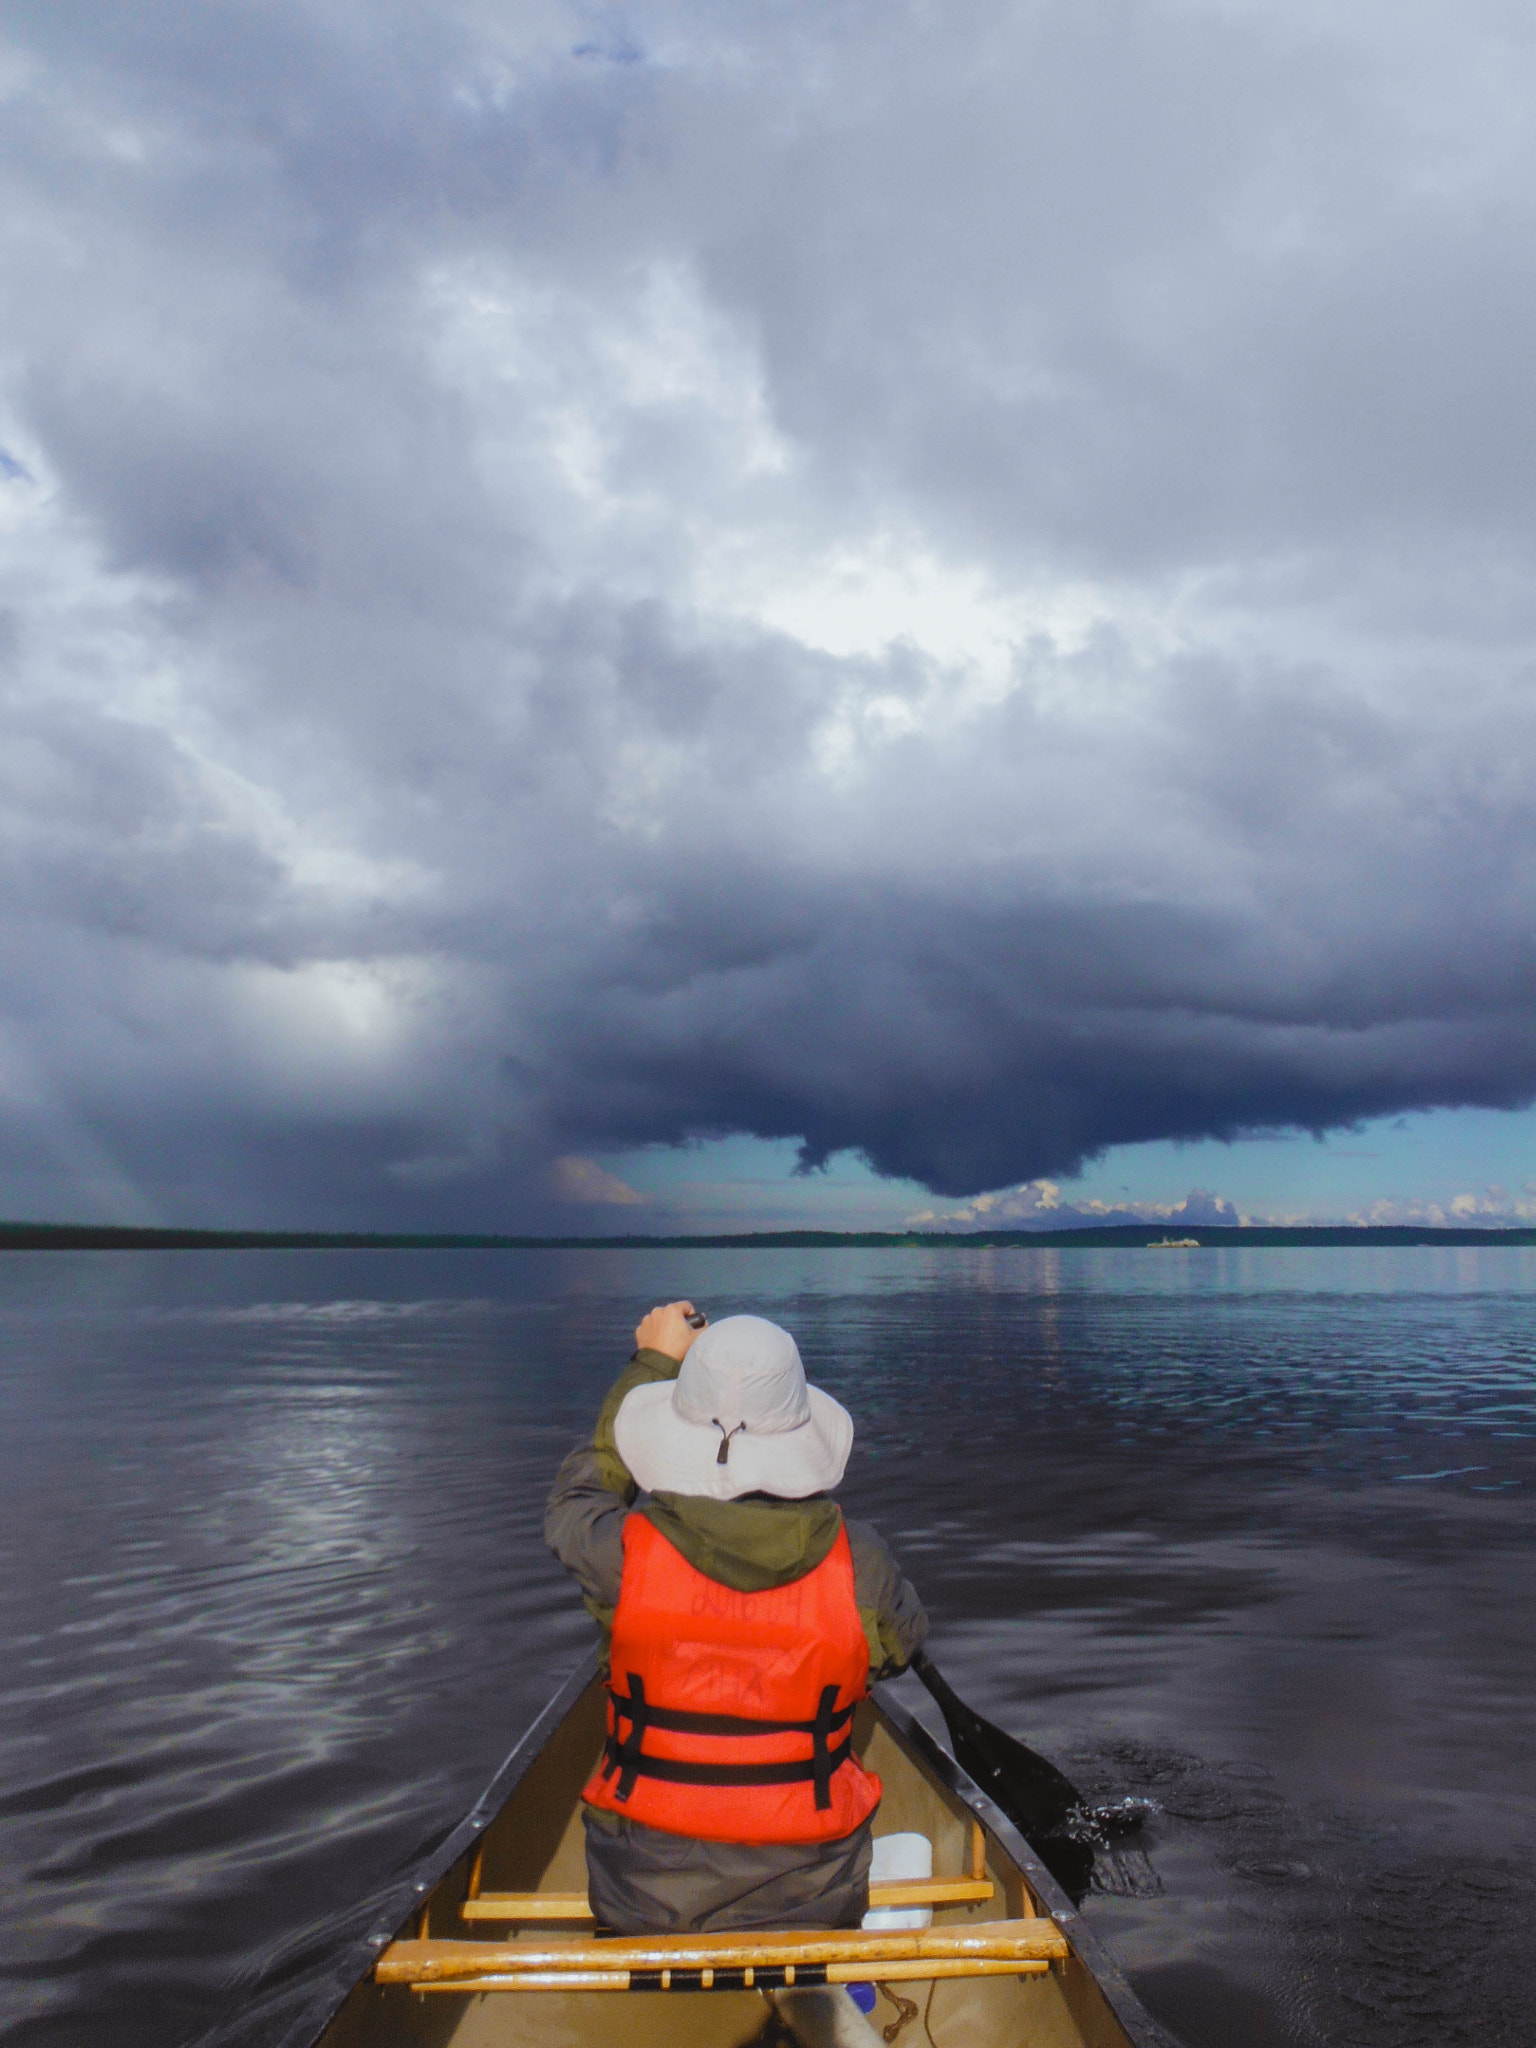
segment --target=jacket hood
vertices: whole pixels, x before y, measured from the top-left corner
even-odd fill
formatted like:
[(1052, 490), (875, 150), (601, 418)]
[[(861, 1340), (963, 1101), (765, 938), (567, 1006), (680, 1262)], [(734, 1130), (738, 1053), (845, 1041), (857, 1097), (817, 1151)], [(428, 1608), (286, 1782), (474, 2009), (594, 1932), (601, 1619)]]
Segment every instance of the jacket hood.
[(728, 1500), (662, 1490), (641, 1497), (635, 1507), (695, 1568), (716, 1582), (742, 1592), (766, 1591), (804, 1576), (822, 1562), (833, 1546), (844, 1518), (836, 1501), (823, 1493), (796, 1500), (754, 1495)]

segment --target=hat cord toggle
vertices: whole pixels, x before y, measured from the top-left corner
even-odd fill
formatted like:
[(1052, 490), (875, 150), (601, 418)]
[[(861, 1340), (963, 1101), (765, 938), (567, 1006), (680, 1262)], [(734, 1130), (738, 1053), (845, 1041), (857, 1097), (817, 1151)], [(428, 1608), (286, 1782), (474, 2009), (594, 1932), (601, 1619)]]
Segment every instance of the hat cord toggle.
[(712, 1418), (713, 1426), (722, 1431), (722, 1441), (717, 1454), (716, 1461), (717, 1465), (726, 1465), (728, 1461), (731, 1438), (746, 1429), (747, 1425), (743, 1420), (728, 1432), (718, 1418)]

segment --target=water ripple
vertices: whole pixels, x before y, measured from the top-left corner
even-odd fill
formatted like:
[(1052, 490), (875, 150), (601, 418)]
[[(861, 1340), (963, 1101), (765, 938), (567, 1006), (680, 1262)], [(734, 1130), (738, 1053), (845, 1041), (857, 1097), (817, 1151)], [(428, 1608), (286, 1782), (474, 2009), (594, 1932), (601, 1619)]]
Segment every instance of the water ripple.
[(1524, 1926), (1536, 1847), (1531, 1487), (1536, 1483), (1536, 1255), (1501, 1253), (927, 1254), (10, 1256), (0, 1267), (0, 1560), (0, 1880), (14, 1906), (0, 1940), (0, 2029), (29, 2048), (252, 2048), (271, 2039), (425, 1845), (460, 1816), (590, 1629), (537, 1535), (545, 1486), (625, 1352), (638, 1306), (689, 1291), (718, 1313), (755, 1306), (792, 1324), (812, 1371), (859, 1419), (845, 1499), (895, 1540), (935, 1614), (935, 1654), (976, 1707), (1082, 1770), (1099, 1805), (1151, 1801), (1146, 1838), (1087, 1906), (1161, 2008), (1194, 2036), (1236, 2013), (1249, 2040), (1401, 2048), (1458, 2037), (1405, 1939), (1415, 1912), (1453, 1902), (1462, 1971), (1493, 2015), (1536, 2009)]

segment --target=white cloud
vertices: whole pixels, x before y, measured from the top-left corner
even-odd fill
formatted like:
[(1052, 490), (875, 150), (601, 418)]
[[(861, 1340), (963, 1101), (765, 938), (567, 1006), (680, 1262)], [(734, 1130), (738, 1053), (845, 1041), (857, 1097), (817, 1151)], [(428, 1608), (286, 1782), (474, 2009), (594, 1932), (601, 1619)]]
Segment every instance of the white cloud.
[(1123, 1202), (1109, 1202), (1097, 1197), (1064, 1198), (1060, 1185), (1048, 1180), (1038, 1180), (1018, 1187), (991, 1192), (955, 1207), (923, 1209), (908, 1216), (910, 1228), (972, 1230), (1065, 1229), (1126, 1223), (1172, 1223), (1229, 1227), (1282, 1219), (1243, 1214), (1224, 1196), (1196, 1188), (1177, 1202), (1127, 1196)]
[(1529, 1182), (1517, 1192), (1494, 1184), (1480, 1191), (1463, 1191), (1445, 1201), (1410, 1197), (1382, 1198), (1351, 1210), (1343, 1220), (1353, 1223), (1376, 1225), (1415, 1225), (1429, 1227), (1530, 1227), (1536, 1224), (1536, 1182)]

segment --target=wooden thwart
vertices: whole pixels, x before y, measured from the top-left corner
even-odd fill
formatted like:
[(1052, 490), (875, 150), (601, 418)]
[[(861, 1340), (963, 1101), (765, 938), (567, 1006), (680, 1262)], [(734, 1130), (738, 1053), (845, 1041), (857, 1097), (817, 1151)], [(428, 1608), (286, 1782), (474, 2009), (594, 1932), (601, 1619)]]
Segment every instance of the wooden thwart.
[[(585, 1893), (486, 1893), (466, 1898), (460, 1914), (467, 1921), (535, 1922), (540, 1921), (584, 1922), (593, 1918)], [(895, 1880), (871, 1884), (869, 1891), (870, 1908), (902, 1908), (988, 1901), (994, 1897), (995, 1887), (985, 1878)]]
[(468, 1897), (461, 1908), (461, 1917), (467, 1921), (561, 1921), (565, 1922), (590, 1921), (593, 1917), (586, 1893), (489, 1893)]
[[(531, 1971), (413, 1982), (411, 1989), (421, 1993), (553, 1992), (712, 1989), (718, 1990), (794, 1988), (797, 1968), (791, 1965), (779, 1971), (749, 1965), (738, 1971), (719, 1970), (643, 1972), (615, 1971)], [(875, 1970), (875, 1980), (884, 1983), (990, 1976), (1038, 1976), (1047, 1974), (1051, 1965), (1045, 1960), (1009, 1960), (935, 1959), (926, 1961), (884, 1962)], [(802, 1984), (841, 1984), (871, 1981), (869, 1966), (860, 1962), (799, 1968)]]
[[(376, 1980), (425, 1986), (435, 1981), (474, 1985), (491, 1976), (518, 1977), (549, 1973), (563, 1980), (574, 1971), (617, 1977), (632, 1972), (826, 1968), (830, 1982), (892, 1976), (888, 1965), (912, 1965), (904, 1974), (925, 1978), (937, 1973), (929, 1964), (957, 1965), (938, 1974), (1005, 1974), (1021, 1963), (1047, 1964), (1070, 1954), (1066, 1939), (1050, 1918), (986, 1922), (972, 1927), (913, 1930), (783, 1930), (758, 1933), (624, 1937), (598, 1941), (579, 1939), (548, 1945), (535, 1941), (512, 1943), (436, 1940), (395, 1942), (378, 1958)], [(847, 1967), (846, 1977), (831, 1978), (832, 1969)]]

